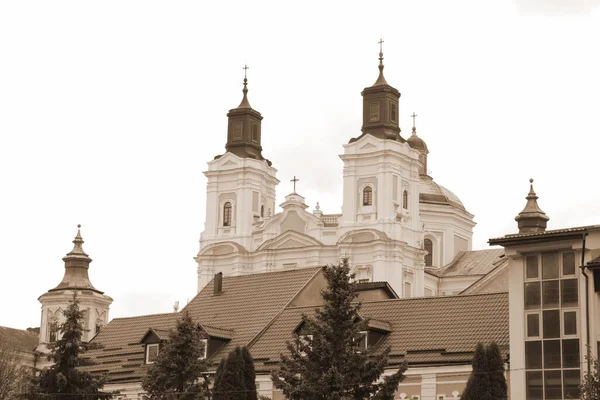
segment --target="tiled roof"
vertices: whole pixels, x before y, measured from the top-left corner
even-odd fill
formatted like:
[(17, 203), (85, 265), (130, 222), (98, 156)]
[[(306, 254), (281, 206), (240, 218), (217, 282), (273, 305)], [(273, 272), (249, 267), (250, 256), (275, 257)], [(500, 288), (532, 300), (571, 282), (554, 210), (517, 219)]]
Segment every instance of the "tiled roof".
[(550, 238), (556, 236), (568, 235), (581, 233), (587, 230), (592, 230), (600, 229), (600, 225), (589, 225), (591, 226), (575, 227), (563, 229), (551, 230), (546, 230), (542, 232), (538, 232), (518, 234), (508, 234), (502, 237), (489, 239), (488, 242), (491, 245), (501, 244), (507, 242), (530, 239), (538, 239)]
[[(311, 279), (321, 268), (302, 269), (223, 278), (221, 295), (213, 295), (213, 285), (212, 281), (183, 309), (188, 311), (194, 321), (202, 325), (208, 333), (221, 338), (232, 339), (212, 359), (217, 364), (222, 354), (226, 354), (237, 345), (246, 345), (276, 316)], [(110, 372), (110, 381), (139, 381), (145, 373), (144, 356), (144, 348), (140, 341), (150, 328), (159, 331), (173, 329), (179, 313), (169, 313), (127, 318), (115, 318), (92, 340), (103, 345), (104, 349), (91, 351), (88, 355), (98, 364), (85, 369), (98, 372)]]
[[(469, 364), (477, 342), (496, 342), (504, 354), (508, 352), (509, 337), (508, 293), (494, 293), (490, 294), (466, 295), (386, 300), (362, 303), (361, 316), (389, 322), (392, 330), (377, 347), (381, 349), (391, 347), (389, 362), (395, 364), (405, 359), (414, 366), (424, 365), (460, 363)], [(290, 307), (284, 311), (249, 349), (255, 359), (257, 370), (270, 370), (279, 360), (279, 354), (287, 352), (285, 341), (293, 340), (293, 333), (299, 322), (302, 314), (312, 315), (316, 307)]]
[(8, 343), (9, 347), (19, 351), (26, 352), (32, 352), (36, 347), (38, 343), (38, 333), (30, 330), (23, 330), (0, 326), (0, 340), (4, 343)]
[(375, 289), (382, 289), (387, 292), (389, 296), (395, 298), (400, 298), (397, 294), (389, 284), (388, 282), (382, 281), (378, 281), (374, 282), (357, 282), (356, 289), (358, 292), (363, 291), (369, 291)]
[(494, 269), (504, 256), (504, 249), (486, 249), (488, 250), (464, 251), (460, 251), (449, 264), (441, 268), (426, 268), (427, 272), (438, 277), (465, 276), (485, 275)]
[(123, 318), (115, 318), (102, 328), (99, 334), (93, 338), (92, 342), (101, 344), (104, 348), (89, 351), (86, 356), (91, 358), (97, 364), (84, 368), (92, 372), (109, 373), (111, 381), (139, 381), (145, 375), (144, 354), (144, 345), (139, 342), (151, 327), (155, 331), (163, 332), (173, 329), (178, 313), (167, 313)]

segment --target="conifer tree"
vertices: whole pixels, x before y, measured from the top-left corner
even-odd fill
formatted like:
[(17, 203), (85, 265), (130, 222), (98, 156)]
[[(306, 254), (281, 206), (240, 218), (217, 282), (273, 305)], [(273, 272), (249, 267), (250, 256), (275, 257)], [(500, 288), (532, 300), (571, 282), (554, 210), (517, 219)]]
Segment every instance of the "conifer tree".
[(258, 400), (256, 385), (256, 376), (254, 364), (254, 361), (248, 349), (245, 346), (241, 348), (241, 354), (246, 395), (245, 400)]
[(487, 358), (486, 349), (482, 343), (478, 343), (472, 361), (472, 371), (465, 388), (463, 395), (461, 396), (461, 400), (493, 400), (491, 393), (490, 382), (490, 376)]
[(320, 293), (325, 303), (313, 316), (302, 316), (302, 331), (306, 334), (297, 336), (293, 343), (287, 342), (288, 355), (282, 354), (279, 367), (272, 372), (272, 380), (275, 387), (281, 390), (287, 399), (296, 400), (344, 400), (348, 399), (357, 400), (366, 399), (391, 400), (406, 369), (406, 364), (401, 365), (395, 373), (379, 381), (387, 364), (389, 348), (383, 349), (375, 354), (371, 349), (357, 349), (357, 343), (364, 339), (360, 332), (367, 330), (367, 322), (359, 317), (360, 303), (356, 302), (357, 295), (356, 286), (348, 264), (348, 259), (344, 259), (339, 265), (327, 266), (322, 269), (327, 282), (327, 288)]
[(142, 383), (142, 387), (152, 400), (168, 400), (172, 399), (183, 400), (200, 400), (205, 398), (206, 390), (202, 374), (207, 370), (205, 362), (202, 358), (204, 351), (204, 346), (198, 325), (194, 323), (188, 312), (184, 310), (176, 323), (175, 329), (171, 332), (167, 341), (162, 343), (157, 359), (150, 367), (147, 374)]
[(55, 400), (71, 400), (83, 397), (87, 400), (106, 399), (112, 398), (114, 394), (101, 391), (107, 376), (99, 377), (77, 368), (92, 364), (90, 360), (84, 357), (85, 352), (94, 348), (98, 348), (98, 345), (82, 341), (82, 336), (84, 331), (82, 323), (83, 319), (83, 312), (79, 308), (79, 302), (75, 294), (67, 309), (63, 313), (66, 321), (59, 326), (60, 339), (48, 345), (51, 352), (47, 358), (55, 364), (39, 372), (39, 376), (34, 378), (32, 389), (35, 394), (31, 397)]
[(486, 352), (487, 356), (487, 362), (489, 371), (490, 387), (490, 392), (492, 400), (504, 400), (508, 399), (508, 391), (506, 379), (504, 372), (504, 364), (499, 347), (494, 341), (487, 348)]
[(213, 388), (213, 400), (258, 400), (256, 388), (254, 362), (247, 348), (238, 346), (225, 357), (221, 359), (216, 371)]

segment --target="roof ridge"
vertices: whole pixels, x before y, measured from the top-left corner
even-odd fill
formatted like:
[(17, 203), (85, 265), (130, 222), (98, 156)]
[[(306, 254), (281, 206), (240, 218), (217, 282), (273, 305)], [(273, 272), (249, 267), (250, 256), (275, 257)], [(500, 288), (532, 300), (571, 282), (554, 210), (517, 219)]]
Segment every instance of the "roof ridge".
[(149, 317), (153, 316), (172, 315), (178, 315), (181, 313), (179, 312), (164, 312), (166, 313), (147, 314), (134, 316), (128, 317), (116, 317), (111, 319), (111, 322), (117, 320), (127, 320), (131, 319)]
[(402, 301), (413, 301), (427, 299), (427, 300), (432, 299), (438, 299), (457, 298), (481, 296), (489, 296), (501, 294), (509, 295), (507, 291), (502, 292), (501, 290), (497, 292), (485, 293), (463, 294), (442, 295), (434, 296), (411, 297), (409, 298), (387, 299), (367, 301), (363, 301), (361, 305), (379, 303), (383, 302)]

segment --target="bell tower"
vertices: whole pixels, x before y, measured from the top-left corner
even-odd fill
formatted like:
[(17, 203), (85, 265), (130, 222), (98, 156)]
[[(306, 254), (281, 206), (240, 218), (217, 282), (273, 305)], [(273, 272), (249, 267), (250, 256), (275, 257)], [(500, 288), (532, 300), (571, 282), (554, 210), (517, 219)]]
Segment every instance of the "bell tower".
[(94, 287), (90, 281), (88, 273), (90, 264), (92, 260), (82, 249), (83, 242), (79, 224), (77, 234), (73, 241), (74, 247), (63, 259), (65, 266), (64, 275), (60, 283), (55, 287), (49, 290), (38, 298), (42, 306), (42, 310), (38, 351), (47, 352), (46, 344), (59, 340), (58, 326), (64, 322), (63, 312), (73, 299), (75, 293), (79, 301), (79, 308), (84, 314), (83, 326), (84, 330), (82, 338), (85, 342), (91, 340), (109, 320), (109, 308), (113, 299)]
[(365, 88), (362, 92), (363, 100), (363, 124), (361, 129), (364, 134), (368, 133), (378, 138), (405, 141), (400, 137), (399, 116), (399, 104), (400, 92), (395, 88), (389, 85), (384, 77), (383, 70), (384, 69), (382, 48), (383, 40), (380, 40), (379, 65), (379, 76), (373, 86)]
[[(209, 245), (221, 242), (235, 242), (249, 250), (253, 250), (252, 233), (256, 224), (274, 214), (276, 197), (275, 188), (279, 182), (276, 177), (276, 169), (271, 166), (271, 162), (262, 156), (261, 129), (262, 114), (251, 107), (248, 98), (247, 66), (244, 67), (243, 98), (238, 107), (230, 110), (227, 115), (228, 121), (226, 152), (208, 163), (208, 170), (204, 173), (207, 178), (206, 217), (205, 226), (200, 239), (200, 251)], [(212, 271), (210, 266), (205, 266), (199, 261), (198, 273), (208, 280), (214, 275), (220, 271)]]

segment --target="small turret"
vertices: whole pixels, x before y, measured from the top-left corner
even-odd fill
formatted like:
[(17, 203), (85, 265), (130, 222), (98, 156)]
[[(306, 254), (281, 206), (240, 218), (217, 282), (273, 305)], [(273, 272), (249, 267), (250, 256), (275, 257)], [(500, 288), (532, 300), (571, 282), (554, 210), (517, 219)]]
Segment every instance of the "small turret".
[(549, 217), (539, 208), (537, 201), (538, 197), (534, 191), (532, 183), (534, 179), (530, 179), (530, 190), (526, 198), (527, 202), (525, 208), (514, 218), (518, 223), (519, 233), (531, 233), (544, 232), (546, 228)]

